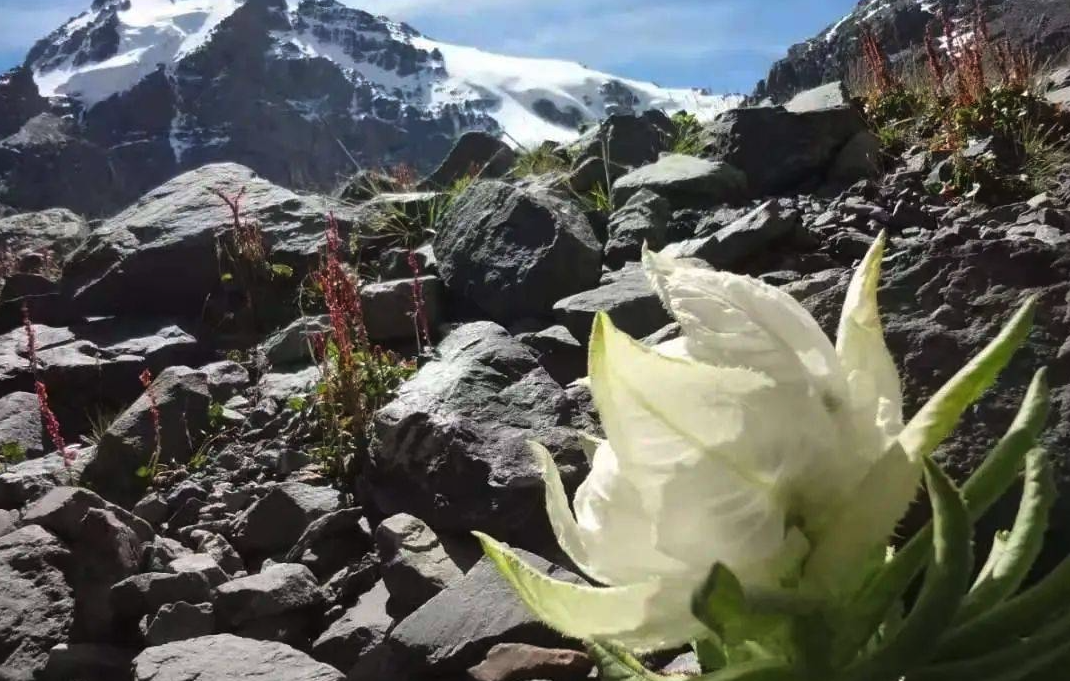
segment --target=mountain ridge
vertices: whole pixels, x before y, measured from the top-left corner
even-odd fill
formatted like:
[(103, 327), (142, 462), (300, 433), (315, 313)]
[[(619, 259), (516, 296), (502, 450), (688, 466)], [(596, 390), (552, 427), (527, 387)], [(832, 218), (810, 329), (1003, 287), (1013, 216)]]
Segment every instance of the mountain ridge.
[[(567, 61), (510, 57), (433, 40), (408, 25), (330, 0), (95, 0), (90, 9), (67, 22), (31, 48), (21, 70), (29, 72), (38, 92), (12, 71), (0, 87), (0, 101), (18, 96), (23, 104), (1, 124), (0, 135), (0, 201), (27, 210), (61, 205), (93, 215), (113, 210), (179, 173), (207, 163), (230, 161), (242, 163), (274, 182), (296, 188), (330, 190), (357, 168), (409, 164), (426, 171), (441, 159), (462, 133), (475, 130), (501, 135), (523, 145), (574, 140), (582, 128), (612, 114), (689, 108), (707, 119), (741, 99), (623, 79)], [(46, 165), (56, 172), (57, 158), (79, 157), (79, 173), (109, 176), (108, 187), (96, 200), (24, 187), (21, 177), (40, 176)], [(13, 136), (39, 115), (62, 120), (30, 125), (28, 133), (46, 128), (63, 134)]]

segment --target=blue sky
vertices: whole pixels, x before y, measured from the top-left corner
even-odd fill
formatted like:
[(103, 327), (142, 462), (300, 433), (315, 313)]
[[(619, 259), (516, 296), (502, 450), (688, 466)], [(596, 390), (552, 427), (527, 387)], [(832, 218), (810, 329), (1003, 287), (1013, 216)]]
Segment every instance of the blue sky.
[[(666, 86), (700, 86), (720, 92), (749, 92), (774, 60), (784, 55), (789, 45), (809, 37), (851, 10), (857, 0), (344, 0), (346, 4), (408, 22), (420, 31), (437, 39), (515, 55), (570, 59), (622, 76), (654, 81)], [(0, 71), (21, 61), (32, 42), (90, 6), (92, 0), (0, 0)]]

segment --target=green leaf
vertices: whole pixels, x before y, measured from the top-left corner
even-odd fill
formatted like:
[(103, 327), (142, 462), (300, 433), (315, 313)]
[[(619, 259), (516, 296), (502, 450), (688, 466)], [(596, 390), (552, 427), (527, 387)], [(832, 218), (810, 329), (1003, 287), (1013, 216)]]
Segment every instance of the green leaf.
[(271, 263), (270, 267), (271, 271), (274, 275), (289, 278), (293, 276), (294, 272), (293, 268), (287, 265), (279, 263)]
[(692, 597), (692, 614), (723, 641), (733, 643), (733, 634), (747, 616), (746, 598), (741, 584), (732, 572), (723, 564), (717, 563), (712, 568), (703, 586)]
[[(1041, 369), (1034, 376), (1021, 406), (1010, 427), (979, 468), (963, 486), (962, 491), (972, 522), (976, 522), (1013, 484), (1025, 455), (1033, 446), (1048, 417), (1049, 409), (1049, 394), (1045, 370)], [(911, 539), (856, 598), (850, 610), (854, 625), (844, 630), (845, 639), (839, 647), (849, 655), (865, 644), (897, 603), (922, 568), (931, 551), (933, 527), (930, 523)]]
[(756, 661), (737, 665), (697, 677), (671, 676), (660, 675), (646, 669), (638, 659), (618, 647), (599, 642), (588, 644), (588, 652), (599, 668), (601, 681), (681, 681), (685, 679), (689, 681), (801, 681), (792, 670), (780, 662), (770, 661)]
[(1000, 373), (1026, 338), (1032, 326), (1036, 305), (1035, 298), (1031, 297), (1001, 331), (997, 337), (941, 387), (910, 421), (899, 436), (899, 441), (912, 459), (917, 460), (932, 453), (954, 429), (965, 410), (980, 398), (983, 393), (994, 383)]
[(897, 632), (870, 654), (850, 665), (839, 679), (843, 681), (897, 681), (908, 671), (931, 657), (936, 648), (938, 637), (952, 621), (969, 584), (972, 566), (972, 528), (964, 500), (952, 482), (936, 463), (927, 457), (924, 461), (926, 479), (934, 516), (933, 553), (920, 594)]
[(994, 543), (992, 555), (964, 602), (959, 615), (959, 621), (967, 621), (1005, 600), (1017, 592), (1041, 552), (1048, 526), (1049, 515), (1055, 499), (1056, 491), (1050, 460), (1045, 450), (1037, 448), (1030, 451), (1026, 460), (1026, 472), (1022, 497), (1014, 525), (1008, 537), (1002, 542)]
[[(1037, 671), (1048, 668), (1052, 663), (1063, 659), (1070, 651), (1070, 614), (1063, 614), (1061, 618), (1053, 622), (1025, 640), (1012, 639), (1003, 641), (1005, 645), (990, 652), (985, 652), (965, 660), (932, 665), (907, 677), (909, 681), (1018, 681)], [(1057, 674), (1040, 678), (1053, 681), (1057, 678), (1064, 678), (1065, 667)]]
[(647, 669), (641, 662), (628, 652), (618, 647), (603, 642), (601, 643), (587, 643), (587, 649), (590, 656), (597, 666), (600, 672), (599, 681), (667, 681), (671, 679), (685, 679), (681, 676), (667, 676), (657, 674)]
[(220, 279), (222, 283), (229, 283), (234, 280), (234, 275), (228, 272), (221, 275)]
[(565, 582), (544, 575), (525, 563), (510, 549), (487, 535), (474, 533), (481, 543), (486, 554), (533, 614), (549, 626), (567, 636), (582, 640), (611, 640), (618, 644), (641, 650), (660, 650), (674, 647), (692, 640), (701, 630), (699, 623), (677, 608), (687, 605), (666, 600), (660, 582), (654, 581), (625, 586), (599, 588)]
[(1027, 636), (1042, 626), (1054, 616), (1063, 614), (1070, 599), (1070, 558), (1067, 558), (1037, 584), (1018, 595), (992, 608), (981, 615), (949, 632), (940, 643), (939, 659), (967, 658), (993, 650), (1014, 637)]

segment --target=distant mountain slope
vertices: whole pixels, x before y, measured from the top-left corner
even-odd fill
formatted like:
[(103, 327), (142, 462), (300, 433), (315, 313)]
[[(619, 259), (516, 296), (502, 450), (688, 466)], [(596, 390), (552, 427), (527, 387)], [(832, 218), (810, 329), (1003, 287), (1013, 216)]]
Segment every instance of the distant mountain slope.
[[(773, 65), (767, 78), (759, 83), (754, 94), (757, 99), (769, 99), (776, 103), (785, 102), (798, 92), (845, 77), (860, 55), (857, 40), (862, 26), (868, 24), (874, 28), (893, 60), (908, 60), (921, 55), (926, 27), (935, 20), (941, 7), (952, 17), (973, 17), (976, 0), (861, 0), (853, 11), (811, 39), (791, 47), (786, 57)], [(1005, 37), (1016, 43), (1031, 45), (1041, 61), (1057, 56), (1070, 46), (1070, 0), (984, 0), (981, 4), (990, 21), (991, 34), (997, 39)]]
[[(187, 169), (223, 159), (252, 167), (268, 179), (294, 187), (330, 188), (356, 164), (373, 166), (407, 162), (424, 168), (438, 161), (459, 134), (472, 129), (504, 134), (523, 144), (574, 138), (582, 126), (615, 112), (687, 108), (709, 118), (740, 99), (616, 78), (571, 62), (509, 57), (431, 40), (409, 26), (328, 0), (95, 0), (90, 8), (32, 47), (20, 76), (10, 74), (0, 81), (0, 103), (15, 96), (4, 91), (18, 85), (20, 102), (26, 100), (27, 70), (56, 121), (35, 123), (28, 132), (49, 130), (48, 137), (26, 133), (13, 142), (0, 138), (0, 202), (35, 208), (46, 196), (27, 202), (20, 178), (41, 171), (30, 162), (35, 157), (70, 157), (72, 148), (84, 167), (111, 175), (110, 193), (127, 200)], [(9, 135), (42, 109), (38, 102), (19, 107), (27, 114), (3, 117)]]

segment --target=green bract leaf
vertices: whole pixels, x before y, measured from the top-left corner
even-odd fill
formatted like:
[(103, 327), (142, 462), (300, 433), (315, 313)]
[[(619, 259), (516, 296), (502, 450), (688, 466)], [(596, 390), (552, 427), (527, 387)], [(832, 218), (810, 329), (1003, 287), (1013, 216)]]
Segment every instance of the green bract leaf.
[[(961, 661), (933, 665), (908, 676), (908, 681), (1017, 681), (1045, 668), (1070, 653), (1070, 615), (1064, 615), (1025, 640), (1004, 641), (1007, 645), (992, 652)], [(1056, 675), (1043, 677), (1046, 681), (1064, 678), (1065, 667)]]
[(280, 263), (272, 263), (270, 267), (273, 274), (280, 277), (289, 278), (293, 276), (294, 272), (293, 268), (287, 265)]
[(933, 556), (926, 573), (924, 584), (916, 602), (896, 633), (869, 655), (849, 666), (842, 677), (842, 681), (897, 681), (909, 670), (928, 659), (936, 649), (939, 634), (950, 624), (968, 587), (972, 566), (971, 525), (964, 500), (947, 475), (930, 458), (924, 460), (926, 480), (933, 509), (934, 525)]
[(941, 388), (910, 421), (898, 438), (909, 456), (916, 460), (931, 453), (952, 431), (957, 424), (963, 412), (978, 399), (993, 383), (1027, 336), (1031, 328), (1035, 311), (1035, 298), (1031, 297), (1000, 332), (998, 336)]
[(684, 680), (685, 676), (667, 676), (657, 674), (645, 668), (641, 662), (628, 652), (609, 643), (587, 643), (588, 653), (599, 669), (601, 681), (667, 681), (671, 679)]
[[(1023, 458), (1032, 447), (1048, 416), (1049, 400), (1046, 371), (1042, 369), (1035, 374), (1021, 407), (1008, 430), (983, 463), (963, 487), (962, 492), (972, 521), (976, 521), (999, 498), (1009, 489), (1016, 479)], [(851, 609), (856, 625), (841, 633), (845, 640), (840, 644), (841, 652), (849, 655), (866, 643), (899, 600), (917, 575), (931, 551), (932, 539), (932, 524), (917, 533), (897, 554), (859, 595)]]
[(941, 642), (939, 653), (940, 659), (961, 659), (983, 654), (997, 648), (1016, 637), (1029, 635), (1054, 617), (1066, 613), (1066, 604), (1070, 599), (1070, 558), (1067, 558), (1040, 582), (1018, 595), (996, 606), (979, 616), (947, 633)]
[(583, 640), (609, 640), (636, 650), (666, 649), (691, 641), (702, 626), (690, 617), (682, 621), (677, 616), (681, 605), (672, 601), (664, 584), (656, 581), (626, 586), (601, 588), (569, 583), (544, 575), (525, 563), (511, 550), (487, 535), (475, 533), (487, 555), (535, 616), (551, 627), (568, 636)]
[(1054, 502), (1056, 492), (1050, 460), (1045, 450), (1037, 448), (1028, 453), (1024, 487), (1019, 509), (1013, 528), (1006, 539), (993, 545), (993, 553), (964, 602), (959, 615), (960, 621), (967, 621), (1016, 593), (1042, 550), (1050, 511)]

